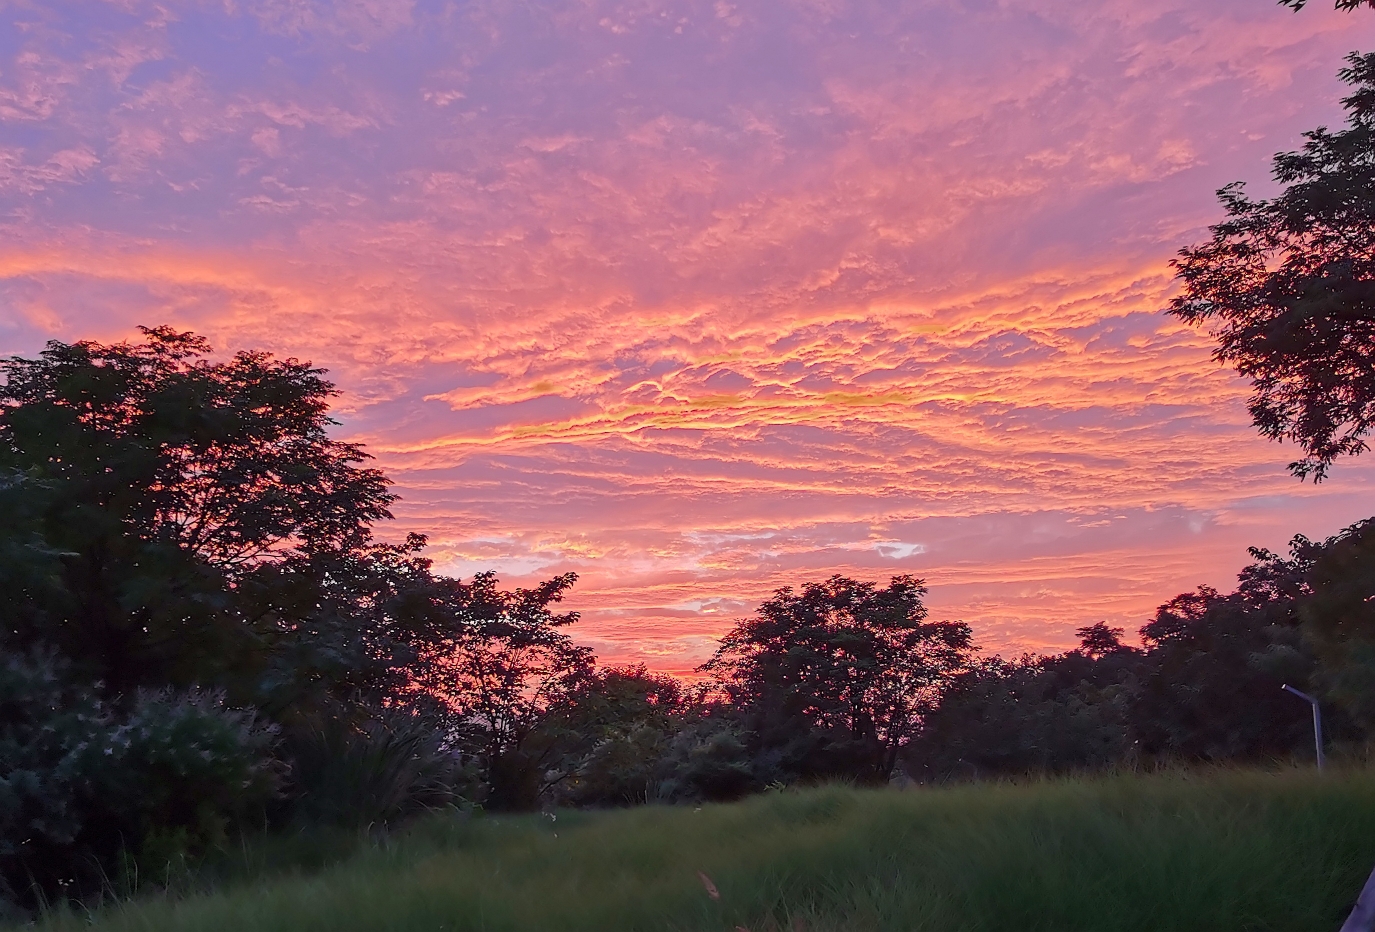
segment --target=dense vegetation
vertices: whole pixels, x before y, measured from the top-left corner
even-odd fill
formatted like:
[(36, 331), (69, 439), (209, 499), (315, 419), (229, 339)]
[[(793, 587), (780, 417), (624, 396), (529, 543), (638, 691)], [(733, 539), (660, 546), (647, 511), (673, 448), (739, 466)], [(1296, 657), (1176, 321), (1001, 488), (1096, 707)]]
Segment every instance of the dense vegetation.
[(1250, 930), (1305, 932), (1338, 929), (1375, 856), (1375, 780), (1367, 773), (1288, 772), (1179, 773), (896, 792), (834, 787), (770, 793), (732, 804), (481, 818), (429, 817), (322, 870), (291, 870), (305, 852), (251, 846), (223, 867), (208, 895), (149, 896), (88, 915), (75, 910), (40, 923), (40, 932), (95, 928), (109, 932), (313, 931), (401, 932), (675, 930), (770, 932), (997, 932), (1128, 932)]

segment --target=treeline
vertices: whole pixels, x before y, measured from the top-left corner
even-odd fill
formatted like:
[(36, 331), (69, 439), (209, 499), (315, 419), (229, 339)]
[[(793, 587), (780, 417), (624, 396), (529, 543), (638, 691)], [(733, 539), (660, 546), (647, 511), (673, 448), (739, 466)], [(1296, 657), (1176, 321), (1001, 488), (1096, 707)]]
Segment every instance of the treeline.
[(926, 782), (1179, 761), (1271, 760), (1310, 752), (1307, 710), (1279, 687), (1288, 681), (1327, 697), (1336, 741), (1360, 742), (1375, 724), (1375, 525), (1362, 524), (1320, 545), (1297, 537), (1288, 557), (1257, 550), (1232, 595), (1204, 589), (1172, 599), (1142, 631), (1143, 648), (1129, 647), (1105, 624), (1083, 629), (1081, 647), (1058, 656), (981, 660), (965, 624), (928, 620), (921, 581), (900, 575), (885, 586), (839, 577), (779, 591), (727, 634), (693, 686), (637, 668), (604, 668), (568, 635), (577, 614), (557, 610), (575, 576), (559, 576), (532, 589), (502, 590), (490, 573), (465, 582), (434, 573), (420, 537), (380, 544), (372, 533), (395, 498), (361, 449), (328, 438), (330, 386), (319, 369), (253, 352), (216, 362), (202, 339), (162, 327), (135, 344), (52, 343), (36, 358), (4, 362), (0, 410), (0, 894), (15, 908), (121, 890), (226, 845), (244, 827), (292, 830), (323, 824), (382, 827), (415, 812), (452, 805), (501, 809), (730, 799), (771, 786), (839, 779), (874, 785), (897, 779)]
[(1122, 631), (1101, 623), (1078, 630), (1081, 646), (1060, 655), (983, 660), (953, 679), (909, 750), (910, 774), (928, 779), (1125, 766), (1138, 767), (1176, 761), (1262, 761), (1314, 755), (1310, 707), (1280, 688), (1286, 683), (1326, 698), (1327, 740), (1353, 748), (1362, 745), (1374, 724), (1375, 654), (1367, 654), (1375, 623), (1366, 595), (1375, 594), (1375, 523), (1367, 520), (1320, 544), (1296, 536), (1286, 557), (1255, 548), (1234, 592), (1224, 595), (1206, 586), (1170, 599), (1139, 631), (1142, 648), (1122, 644)]

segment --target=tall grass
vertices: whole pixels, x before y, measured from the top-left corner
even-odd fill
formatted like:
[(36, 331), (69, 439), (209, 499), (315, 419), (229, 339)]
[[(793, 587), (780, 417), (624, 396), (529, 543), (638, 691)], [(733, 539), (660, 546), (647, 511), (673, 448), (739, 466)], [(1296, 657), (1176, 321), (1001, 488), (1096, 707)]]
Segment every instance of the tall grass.
[[(730, 805), (523, 816), (433, 817), (318, 874), (246, 880), (212, 895), (139, 900), (86, 914), (54, 914), (39, 925), (42, 930), (221, 932), (225, 930), (389, 930), (550, 930), (786, 930), (790, 932), (960, 930), (1335, 932), (1375, 861), (1375, 773), (1231, 772), (1137, 776), (924, 790), (864, 791), (838, 787), (771, 794)], [(700, 871), (720, 892), (710, 897)]]

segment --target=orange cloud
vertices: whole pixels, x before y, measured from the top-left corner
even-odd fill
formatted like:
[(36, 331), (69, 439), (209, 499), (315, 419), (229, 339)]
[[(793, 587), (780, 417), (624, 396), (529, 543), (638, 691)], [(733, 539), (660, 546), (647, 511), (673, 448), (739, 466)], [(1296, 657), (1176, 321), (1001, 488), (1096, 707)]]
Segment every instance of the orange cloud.
[(1262, 182), (1268, 157), (1314, 124), (1335, 122), (1339, 55), (1366, 38), (1367, 19), (1312, 9), (1299, 16), (1249, 0), (1079, 3), (1025, 0), (988, 6), (958, 2), (717, 4), (703, 0), (520, 5), (256, 0), (226, 7), (131, 0), (118, 4), (13, 4), (4, 9), (17, 43), (0, 65), (0, 351), (34, 352), (45, 338), (122, 338), (139, 322), (197, 328), (226, 350), (258, 346), (326, 365), (341, 385), (341, 434), (368, 444), (402, 492), (397, 529), (429, 532), (440, 565), (463, 575), (493, 567), (514, 583), (576, 569), (582, 636), (605, 656), (683, 672), (707, 656), (718, 633), (772, 589), (832, 574), (926, 576), (937, 616), (967, 618), (990, 649), (1065, 646), (1075, 627), (1102, 619), (1135, 628), (1158, 602), (1201, 582), (1226, 586), (1252, 544), (1278, 547), (1296, 530), (1317, 537), (1365, 515), (1371, 467), (1357, 460), (1322, 487), (1296, 485), (1283, 471), (1287, 451), (1258, 439), (1246, 421), (1246, 386), (1211, 362), (1209, 341), (1159, 313), (1173, 292), (1167, 258), (1217, 216), (1210, 191), (1239, 177)]

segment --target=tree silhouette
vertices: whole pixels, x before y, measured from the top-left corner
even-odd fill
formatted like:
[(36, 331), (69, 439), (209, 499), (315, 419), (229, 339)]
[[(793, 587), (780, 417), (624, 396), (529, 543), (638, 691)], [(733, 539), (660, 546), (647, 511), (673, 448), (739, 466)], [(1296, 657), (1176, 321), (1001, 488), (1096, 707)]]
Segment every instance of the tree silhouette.
[(1250, 379), (1253, 391), (1249, 406), (1253, 421), (1265, 436), (1299, 444), (1303, 455), (1288, 467), (1296, 475), (1322, 481), (1335, 458), (1362, 453), (1375, 418), (1375, 55), (1351, 54), (1339, 77), (1355, 91), (1343, 100), (1349, 126), (1334, 133), (1322, 126), (1308, 133), (1302, 150), (1275, 155), (1273, 174), (1285, 191), (1273, 199), (1250, 199), (1240, 181), (1218, 191), (1228, 219), (1212, 227), (1211, 241), (1182, 250), (1173, 264), (1185, 288), (1170, 304), (1169, 312), (1190, 324), (1210, 326), (1218, 344), (1213, 355)]
[(822, 583), (805, 584), (800, 594), (786, 587), (761, 605), (755, 616), (737, 623), (702, 670), (712, 675), (742, 713), (753, 736), (756, 758), (779, 779), (845, 776), (865, 781), (883, 781), (892, 773), (900, 748), (910, 739), (947, 677), (966, 666), (972, 652), (970, 627), (960, 622), (927, 622), (922, 581), (897, 575), (886, 589), (837, 575)]
[(215, 683), (221, 672), (282, 627), (258, 630), (243, 612), (242, 595), (259, 587), (261, 572), (315, 555), (344, 553), (371, 546), (371, 523), (386, 518), (393, 499), (380, 472), (362, 466), (367, 457), (358, 447), (329, 438), (327, 407), (335, 388), (308, 364), (249, 352), (216, 362), (203, 338), (164, 327), (143, 330), (143, 343), (51, 342), (36, 359), (12, 358), (0, 365), (0, 512), (22, 515), (22, 527), (9, 526), (3, 536), (43, 567), (18, 589), (27, 595), (0, 607), (6, 638), (14, 647), (47, 642), (73, 661), (77, 675), (104, 682), (110, 694), (126, 694), (135, 687)]
[(497, 589), (494, 573), (479, 573), (470, 585), (461, 587), (464, 623), (432, 649), (434, 663), (423, 685), (449, 703), (466, 746), (478, 756), (489, 788), (487, 806), (502, 809), (533, 809), (545, 787), (545, 774), (556, 761), (561, 745), (554, 722), (593, 675), (595, 661), (591, 649), (575, 644), (564, 629), (579, 618), (576, 612), (556, 613), (551, 608), (576, 581), (575, 573), (563, 574), (536, 587), (505, 592)]

